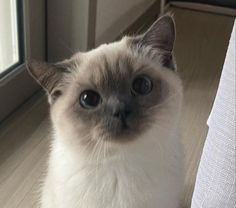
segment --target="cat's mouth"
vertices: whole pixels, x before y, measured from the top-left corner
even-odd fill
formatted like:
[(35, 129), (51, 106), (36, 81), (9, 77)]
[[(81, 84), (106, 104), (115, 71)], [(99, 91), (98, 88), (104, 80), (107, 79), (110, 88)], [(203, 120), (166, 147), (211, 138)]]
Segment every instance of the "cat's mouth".
[(110, 122), (109, 120), (106, 126), (106, 129), (109, 131), (119, 132), (129, 129), (129, 125), (127, 119), (123, 118), (119, 118), (121, 119), (110, 119)]
[(114, 138), (114, 139), (118, 137), (122, 137), (126, 135), (126, 134), (130, 134), (131, 128), (130, 123), (126, 118), (122, 118), (122, 117), (118, 119), (113, 118), (104, 121), (102, 127), (103, 134), (107, 135), (110, 138)]

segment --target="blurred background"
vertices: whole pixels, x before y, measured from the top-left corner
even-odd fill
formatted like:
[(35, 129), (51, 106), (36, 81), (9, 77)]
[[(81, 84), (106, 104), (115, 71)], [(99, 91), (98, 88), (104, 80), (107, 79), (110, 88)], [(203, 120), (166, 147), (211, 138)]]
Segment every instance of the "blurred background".
[(5, 208), (26, 207), (37, 207), (38, 191), (41, 178), (45, 170), (51, 136), (47, 101), (41, 89), (26, 72), (26, 60), (33, 59), (54, 62), (68, 58), (76, 52), (89, 50), (101, 44), (117, 40), (124, 35), (132, 35), (141, 33), (146, 29), (162, 14), (169, 12), (173, 14), (176, 22), (177, 34), (174, 52), (176, 57), (179, 74), (183, 80), (185, 97), (184, 102), (184, 111), (182, 116), (183, 136), (186, 158), (186, 173), (184, 203), (186, 208), (190, 206), (198, 166), (207, 131), (206, 123), (215, 97), (236, 13), (236, 0), (189, 0), (176, 1), (154, 0), (60, 0), (0, 0), (0, 207)]

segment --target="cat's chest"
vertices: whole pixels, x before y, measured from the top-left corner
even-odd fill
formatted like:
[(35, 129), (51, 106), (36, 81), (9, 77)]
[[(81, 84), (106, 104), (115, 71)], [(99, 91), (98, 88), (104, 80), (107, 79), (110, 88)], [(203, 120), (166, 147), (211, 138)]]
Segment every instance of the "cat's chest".
[(68, 203), (70, 207), (91, 208), (116, 208), (121, 207), (123, 208), (144, 207), (144, 205), (153, 204), (157, 200), (159, 193), (164, 185), (163, 181), (158, 181), (160, 178), (157, 173), (152, 173), (146, 170), (143, 170), (139, 168), (135, 170), (133, 169), (122, 167), (113, 167), (97, 167), (97, 169), (83, 170), (77, 173), (69, 175), (62, 180), (65, 182), (59, 183), (64, 185), (59, 188), (58, 186), (58, 198), (63, 199), (60, 203), (68, 207)]
[(152, 146), (143, 154), (143, 150), (137, 151), (130, 151), (120, 159), (109, 160), (108, 162), (95, 165), (89, 165), (81, 166), (81, 160), (64, 151), (53, 151), (51, 155), (50, 166), (48, 174), (48, 180), (45, 184), (53, 184), (45, 189), (52, 190), (53, 198), (55, 197), (56, 207), (61, 208), (122, 208), (161, 208), (166, 207), (170, 208), (175, 207), (169, 202), (176, 202), (180, 187), (181, 180), (179, 178), (182, 167), (178, 158), (168, 151), (158, 151)]

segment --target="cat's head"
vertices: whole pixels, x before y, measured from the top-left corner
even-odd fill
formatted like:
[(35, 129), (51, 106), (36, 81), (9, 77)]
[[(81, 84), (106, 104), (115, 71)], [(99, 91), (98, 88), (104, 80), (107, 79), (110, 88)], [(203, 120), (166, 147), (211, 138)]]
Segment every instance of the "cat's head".
[[(178, 108), (181, 97), (181, 84), (175, 70), (175, 65), (172, 54), (175, 37), (175, 26), (171, 16), (166, 15), (159, 19), (151, 26), (147, 32), (142, 35), (131, 37), (124, 37), (121, 41), (102, 45), (95, 49), (85, 53), (77, 53), (71, 59), (58, 63), (53, 64), (33, 62), (29, 64), (29, 72), (47, 92), (49, 99), (52, 120), (56, 133), (66, 139), (76, 139), (85, 144), (95, 143), (99, 140), (105, 140), (117, 142), (122, 142), (133, 141), (141, 135), (164, 117), (171, 126), (174, 108)], [(165, 115), (169, 115), (170, 121)]]

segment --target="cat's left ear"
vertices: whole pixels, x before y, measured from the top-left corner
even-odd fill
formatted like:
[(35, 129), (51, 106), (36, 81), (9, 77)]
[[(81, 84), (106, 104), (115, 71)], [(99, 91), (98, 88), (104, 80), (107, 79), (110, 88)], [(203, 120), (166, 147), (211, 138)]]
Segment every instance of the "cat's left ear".
[(69, 68), (69, 64), (70, 62), (66, 60), (65, 61), (53, 64), (52, 63), (40, 62), (36, 61), (32, 60), (34, 61), (28, 61), (27, 66), (28, 71), (31, 76), (42, 86), (47, 93), (49, 99), (49, 103), (51, 103), (57, 99), (62, 93), (62, 87), (66, 84), (63, 80), (66, 75), (66, 74), (70, 73)]
[(133, 39), (132, 44), (136, 45), (140, 53), (143, 53), (149, 56), (149, 57), (158, 56), (159, 60), (160, 58), (162, 63), (165, 67), (171, 68), (175, 66), (172, 66), (173, 59), (172, 54), (174, 46), (176, 32), (175, 31), (175, 24), (172, 16), (168, 15), (164, 15), (154, 22), (152, 26), (143, 34)]

